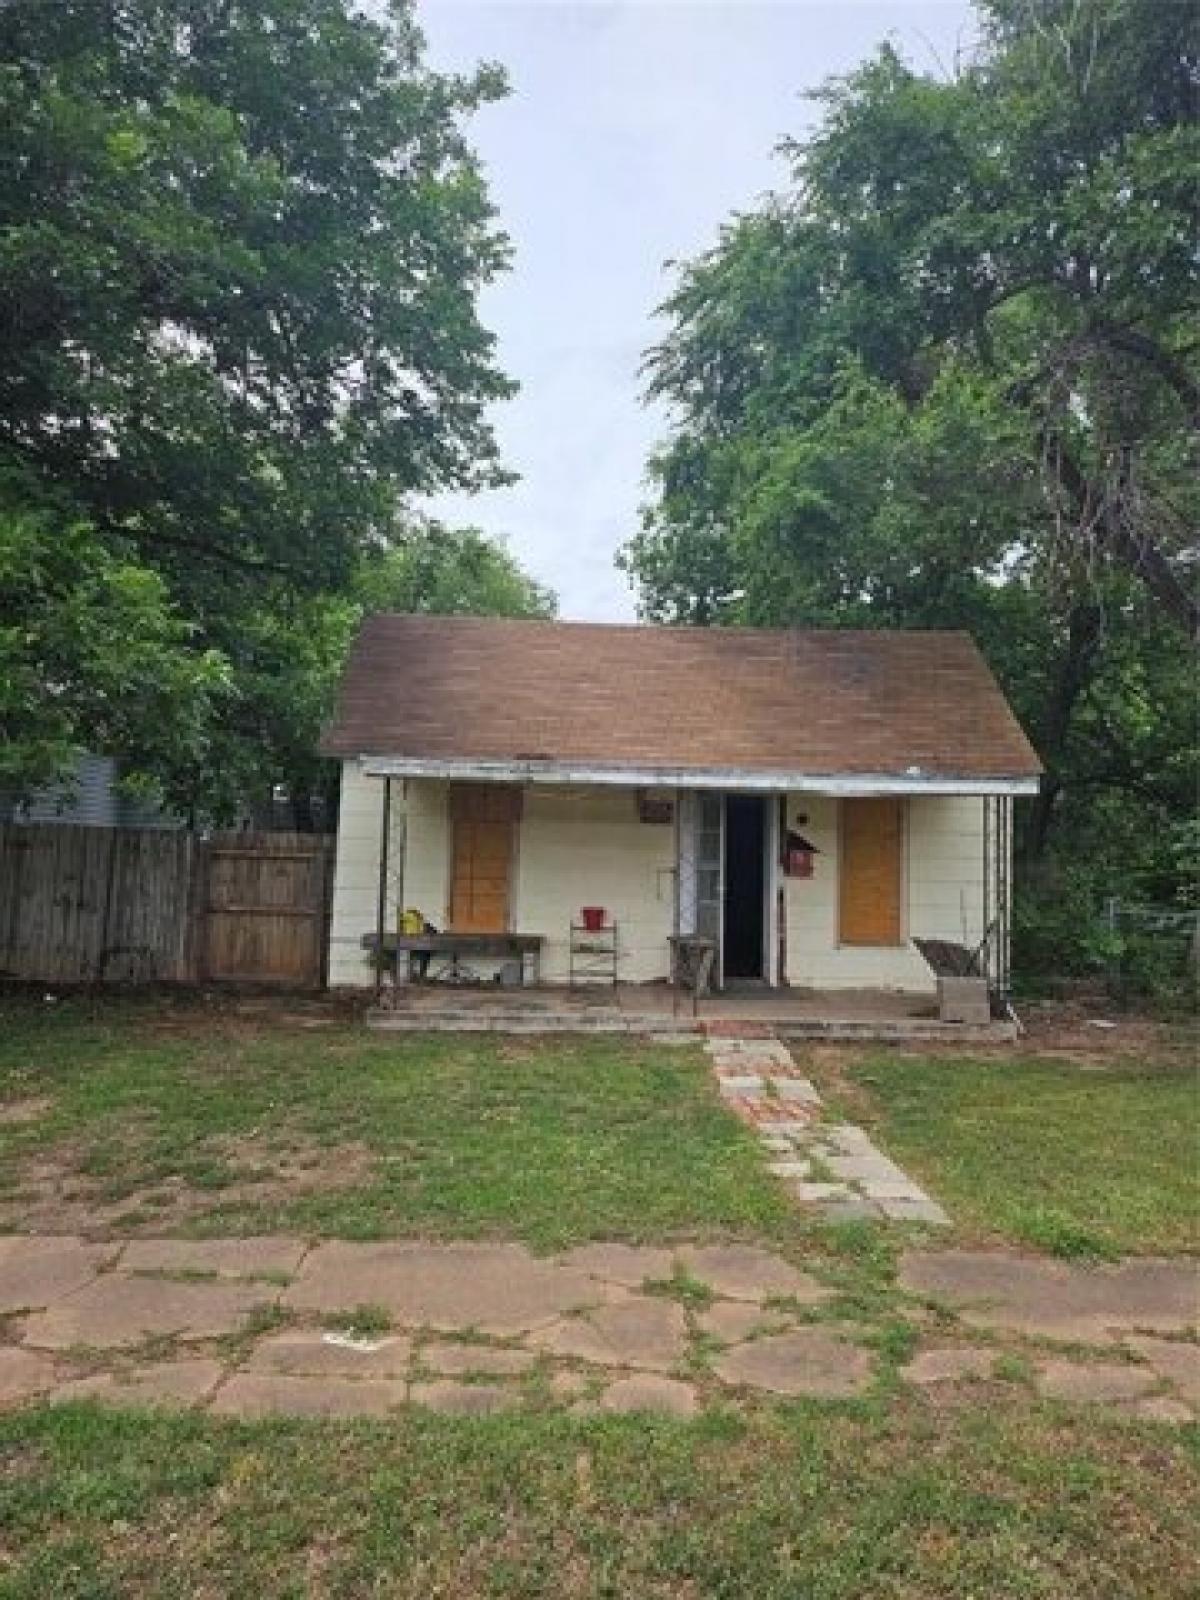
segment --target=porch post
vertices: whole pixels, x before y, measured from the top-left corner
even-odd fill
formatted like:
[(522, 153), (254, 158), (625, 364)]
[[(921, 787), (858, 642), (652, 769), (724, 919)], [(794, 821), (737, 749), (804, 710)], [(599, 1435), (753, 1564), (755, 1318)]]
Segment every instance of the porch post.
[(672, 941), (669, 948), (669, 974), (672, 991), (672, 1015), (678, 1015), (679, 993), (679, 979), (678, 940), (681, 929), (681, 813), (683, 791), (678, 788), (675, 792), (675, 803), (673, 809), (673, 893), (672, 916)]
[(375, 996), (377, 1004), (381, 997), (383, 980), (384, 944), (386, 921), (386, 896), (388, 879), (391, 799), (391, 777), (385, 777), (381, 821), (377, 906), (375, 986)]
[(764, 862), (763, 970), (768, 987), (777, 987), (780, 981), (779, 960), (779, 938), (780, 916), (779, 893), (780, 871), (780, 816), (782, 797), (769, 793), (763, 800), (764, 824)]

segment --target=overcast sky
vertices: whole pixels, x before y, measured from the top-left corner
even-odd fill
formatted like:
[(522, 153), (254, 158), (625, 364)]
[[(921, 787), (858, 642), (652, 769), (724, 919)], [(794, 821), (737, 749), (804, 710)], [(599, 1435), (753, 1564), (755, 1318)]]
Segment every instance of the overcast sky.
[(521, 475), (516, 487), (483, 495), (443, 497), (433, 510), (502, 538), (527, 569), (556, 592), (566, 619), (622, 620), (635, 615), (635, 599), (613, 555), (637, 525), (646, 457), (665, 431), (663, 416), (641, 404), (638, 366), (660, 329), (653, 315), (670, 282), (667, 261), (688, 257), (714, 243), (721, 223), (782, 180), (783, 167), (772, 151), (781, 136), (801, 134), (814, 115), (804, 93), (852, 67), (888, 37), (923, 69), (945, 72), (972, 37), (971, 7), (960, 0), (705, 0), (419, 0), (433, 65), (462, 70), (485, 58), (500, 61), (510, 74), (511, 96), (477, 116), (472, 129), (503, 224), (516, 246), (514, 269), (483, 295), (482, 319), (498, 335), (500, 365), (522, 385), (518, 397), (496, 408), (494, 420), (505, 462)]

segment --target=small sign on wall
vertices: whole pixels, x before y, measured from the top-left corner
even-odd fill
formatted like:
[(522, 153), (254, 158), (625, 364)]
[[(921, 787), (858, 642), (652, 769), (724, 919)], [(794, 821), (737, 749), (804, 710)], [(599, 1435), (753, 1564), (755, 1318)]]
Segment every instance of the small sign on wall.
[(819, 853), (805, 836), (797, 832), (789, 830), (786, 835), (783, 866), (785, 875), (790, 878), (804, 879), (813, 877), (815, 868), (815, 855)]
[(662, 791), (639, 789), (637, 793), (637, 807), (639, 820), (644, 823), (655, 824), (670, 824), (674, 821), (675, 807), (674, 796), (668, 791)]

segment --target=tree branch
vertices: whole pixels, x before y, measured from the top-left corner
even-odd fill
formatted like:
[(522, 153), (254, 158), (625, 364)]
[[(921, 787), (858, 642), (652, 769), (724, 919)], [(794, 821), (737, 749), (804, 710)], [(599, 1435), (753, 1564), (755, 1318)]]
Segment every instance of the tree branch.
[(1153, 338), (1130, 327), (1104, 321), (1095, 321), (1089, 330), (1093, 338), (1101, 343), (1135, 357), (1151, 367), (1175, 391), (1185, 408), (1191, 428), (1200, 431), (1200, 385), (1178, 359)]
[(1133, 530), (1111, 495), (1095, 492), (1057, 434), (1044, 430), (1043, 441), (1051, 447), (1058, 465), (1060, 480), (1084, 517), (1094, 508), (1094, 519), (1101, 532), (1107, 552), (1142, 581), (1172, 619), (1184, 628), (1193, 640), (1200, 640), (1200, 602), (1180, 579), (1169, 561), (1150, 536)]

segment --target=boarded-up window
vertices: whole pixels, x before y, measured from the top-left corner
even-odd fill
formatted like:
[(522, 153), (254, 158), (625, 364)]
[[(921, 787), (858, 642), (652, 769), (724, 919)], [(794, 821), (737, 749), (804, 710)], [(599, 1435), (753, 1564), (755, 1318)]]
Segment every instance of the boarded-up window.
[(516, 828), (520, 813), (521, 792), (516, 788), (486, 785), (454, 785), (450, 795), (450, 813), (452, 821), (452, 861), (450, 927), (455, 932), (504, 932), (509, 928), (512, 866)]
[(901, 904), (903, 817), (902, 802), (891, 797), (847, 800), (841, 806), (840, 879), (840, 938), (843, 944), (870, 946), (898, 945), (901, 941)]

